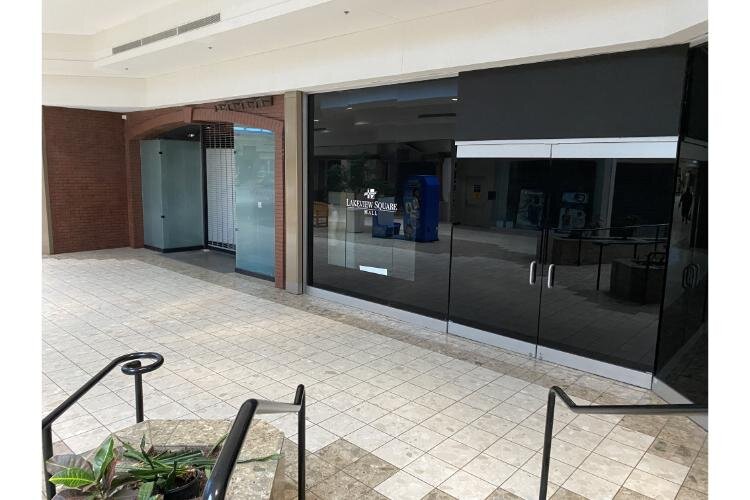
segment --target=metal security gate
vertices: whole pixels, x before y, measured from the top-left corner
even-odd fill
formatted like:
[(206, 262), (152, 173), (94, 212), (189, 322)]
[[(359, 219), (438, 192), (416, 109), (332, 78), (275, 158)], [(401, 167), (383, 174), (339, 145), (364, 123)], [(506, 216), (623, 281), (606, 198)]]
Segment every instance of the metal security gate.
[(202, 126), (202, 134), (205, 151), (207, 218), (207, 243), (209, 247), (235, 251), (235, 229), (234, 210), (236, 197), (235, 192), (235, 177), (236, 173), (234, 147), (233, 125), (228, 123), (217, 123)]

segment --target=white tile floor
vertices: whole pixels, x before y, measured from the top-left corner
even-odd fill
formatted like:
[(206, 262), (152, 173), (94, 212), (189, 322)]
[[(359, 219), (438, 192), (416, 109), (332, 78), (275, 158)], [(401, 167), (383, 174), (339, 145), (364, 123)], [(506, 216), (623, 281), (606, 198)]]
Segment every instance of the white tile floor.
[[(291, 402), (296, 384), (305, 383), (308, 396), (307, 449), (314, 453), (342, 438), (401, 470), (373, 487), (379, 494), (392, 499), (451, 498), (537, 498), (546, 396), (549, 384), (565, 385), (580, 403), (657, 401), (651, 392), (507, 352), (309, 297), (288, 295), (257, 279), (197, 268), (145, 250), (121, 249), (44, 258), (43, 327), (44, 412), (51, 410), (116, 355), (134, 351), (157, 351), (166, 357), (164, 367), (143, 377), (147, 418), (232, 418), (243, 400), (253, 397)], [(576, 416), (561, 406), (557, 409), (550, 491), (557, 498), (705, 498), (706, 433), (686, 419)], [(96, 446), (108, 433), (131, 424), (134, 417), (132, 380), (118, 371), (109, 376), (52, 426), (57, 448), (81, 452)], [(296, 416), (268, 416), (275, 425), (296, 441)]]

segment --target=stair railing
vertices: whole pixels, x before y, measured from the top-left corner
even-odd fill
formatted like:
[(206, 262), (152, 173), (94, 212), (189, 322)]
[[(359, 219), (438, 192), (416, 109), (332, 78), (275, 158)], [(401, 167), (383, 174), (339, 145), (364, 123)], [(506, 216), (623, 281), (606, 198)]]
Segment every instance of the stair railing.
[[(75, 392), (42, 419), (42, 446), (44, 467), (46, 496), (50, 500), (56, 495), (56, 486), (48, 480), (51, 476), (46, 469), (46, 461), (53, 456), (52, 429), (52, 424), (94, 386), (98, 383), (111, 371), (121, 363), (126, 362), (121, 368), (122, 373), (134, 376), (136, 415), (136, 423), (143, 422), (143, 397), (142, 374), (157, 370), (164, 362), (163, 356), (154, 352), (138, 352), (120, 356), (114, 359)], [(145, 366), (141, 366), (141, 359), (150, 359), (155, 362)]]
[(224, 500), (232, 474), (246, 436), (256, 414), (289, 413), (298, 413), (298, 432), (297, 436), (298, 454), (298, 500), (305, 500), (305, 392), (304, 385), (298, 385), (293, 404), (254, 399), (249, 399), (242, 404), (224, 443), (204, 489), (202, 500)]
[(576, 404), (560, 387), (554, 386), (549, 389), (547, 408), (539, 495), (539, 500), (546, 500), (548, 481), (556, 397), (559, 397), (562, 401), (574, 414), (609, 414), (632, 415), (679, 415), (683, 416), (694, 415), (708, 415), (708, 405), (690, 404), (657, 404), (635, 405), (594, 405), (588, 406)]

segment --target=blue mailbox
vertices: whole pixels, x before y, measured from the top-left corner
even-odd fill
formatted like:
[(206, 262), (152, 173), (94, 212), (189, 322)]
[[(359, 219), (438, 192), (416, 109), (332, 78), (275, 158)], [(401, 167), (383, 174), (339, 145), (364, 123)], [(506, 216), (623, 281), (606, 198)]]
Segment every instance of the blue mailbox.
[(403, 234), (405, 240), (424, 242), (438, 241), (438, 237), (440, 190), (440, 185), (437, 175), (416, 175), (408, 178), (404, 186), (403, 199)]

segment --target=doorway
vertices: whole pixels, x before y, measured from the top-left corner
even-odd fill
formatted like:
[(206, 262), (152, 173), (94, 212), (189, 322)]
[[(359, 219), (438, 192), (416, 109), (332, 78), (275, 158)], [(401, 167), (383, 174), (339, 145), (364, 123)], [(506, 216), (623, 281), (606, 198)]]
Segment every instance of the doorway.
[(518, 351), (529, 355), (644, 386), (650, 386), (655, 353), (661, 301), (665, 276), (677, 139), (668, 138), (638, 139), (630, 141), (617, 140), (582, 142), (573, 141), (479, 144), (459, 143), (456, 170), (448, 332)]
[(275, 271), (275, 219), (274, 215), (275, 193), (275, 134), (272, 130), (234, 125), (229, 122), (180, 127), (152, 139), (141, 141), (141, 167), (145, 246), (163, 252), (181, 252), (180, 260), (223, 272), (230, 260), (233, 271), (273, 280)]

